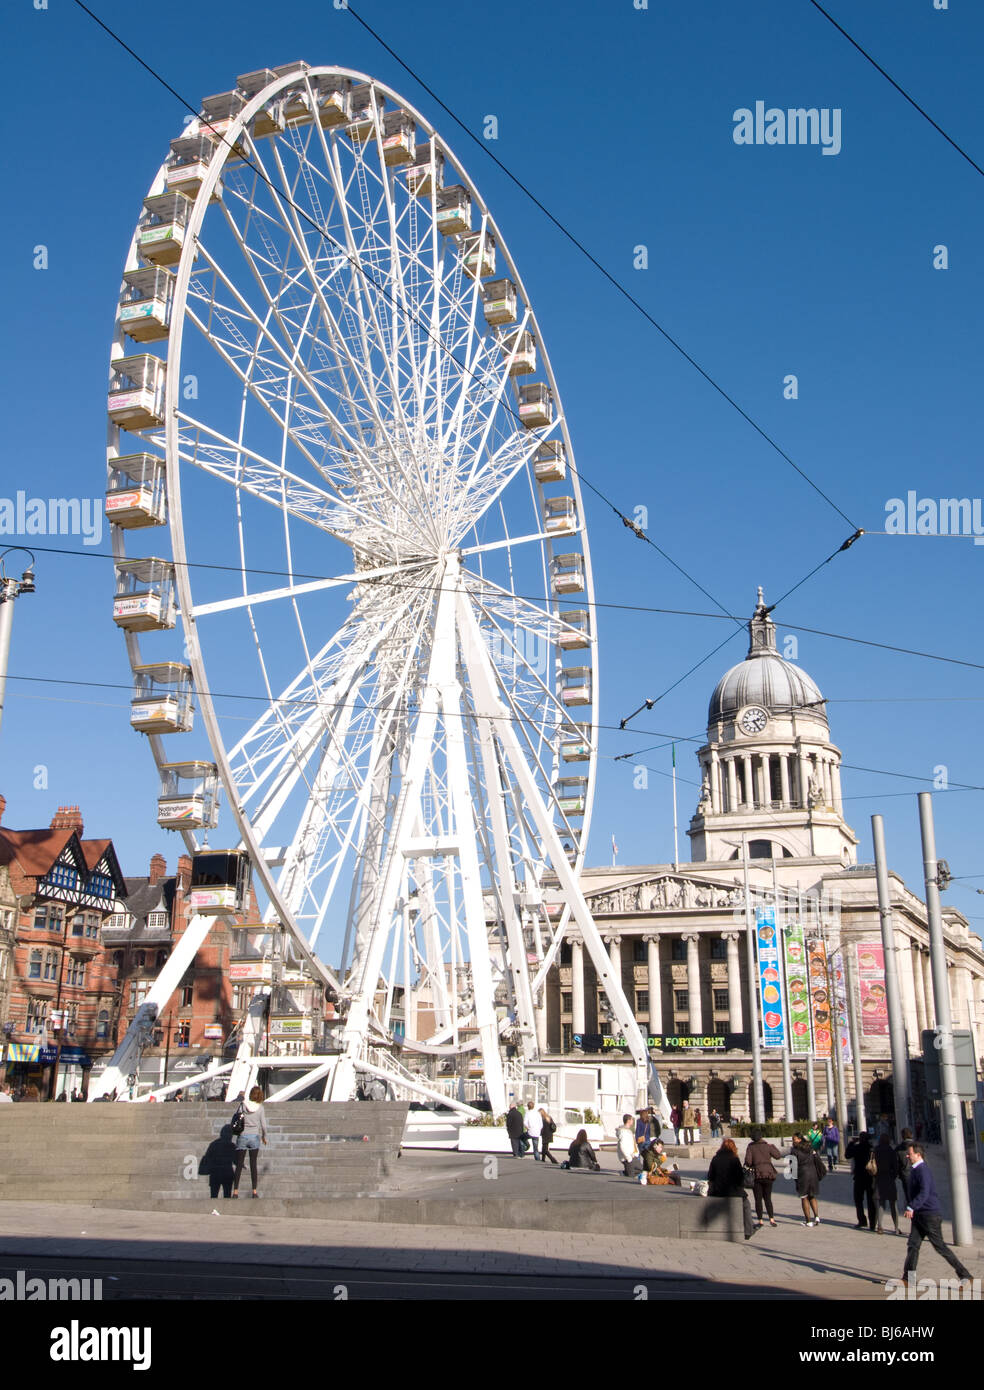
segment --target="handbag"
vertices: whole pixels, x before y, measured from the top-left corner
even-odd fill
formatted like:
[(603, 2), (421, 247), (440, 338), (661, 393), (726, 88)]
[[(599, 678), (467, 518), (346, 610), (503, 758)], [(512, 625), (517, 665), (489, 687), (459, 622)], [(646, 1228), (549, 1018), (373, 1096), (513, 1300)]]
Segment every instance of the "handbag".
[(243, 1133), (245, 1125), (245, 1113), (241, 1104), (234, 1113), (230, 1126), (233, 1137), (238, 1137)]
[(755, 1174), (753, 1169), (749, 1167), (745, 1167), (743, 1180), (745, 1189), (750, 1190), (754, 1189), (755, 1178)]
[(874, 1154), (872, 1153), (865, 1166), (865, 1172), (871, 1177), (877, 1177), (877, 1163)]

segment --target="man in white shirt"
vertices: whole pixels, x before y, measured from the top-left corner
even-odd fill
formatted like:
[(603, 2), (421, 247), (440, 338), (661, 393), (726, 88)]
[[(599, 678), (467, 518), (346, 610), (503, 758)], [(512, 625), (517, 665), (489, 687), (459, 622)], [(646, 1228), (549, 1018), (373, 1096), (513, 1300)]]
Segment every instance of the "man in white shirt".
[(9, 1102), (7, 1103), (12, 1103), (11, 1087), (9, 1083), (5, 1082), (0, 1087), (0, 1103)]
[(642, 1171), (642, 1164), (637, 1152), (637, 1144), (632, 1115), (626, 1113), (623, 1117), (622, 1125), (616, 1131), (618, 1159), (622, 1162), (624, 1172), (626, 1176), (633, 1176)]
[(539, 1143), (543, 1127), (543, 1120), (538, 1108), (534, 1105), (529, 1107), (525, 1116), (525, 1122), (526, 1132), (530, 1139), (534, 1160), (544, 1161), (539, 1153)]

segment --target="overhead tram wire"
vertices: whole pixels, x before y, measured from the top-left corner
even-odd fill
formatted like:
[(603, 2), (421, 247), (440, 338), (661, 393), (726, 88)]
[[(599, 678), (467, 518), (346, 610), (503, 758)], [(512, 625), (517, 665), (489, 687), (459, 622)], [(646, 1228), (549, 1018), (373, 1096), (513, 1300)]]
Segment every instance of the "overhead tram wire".
[[(452, 360), (466, 376), (478, 381), (479, 373), (460, 360), (417, 314), (411, 312), (394, 293), (372, 275), (360, 259), (322, 227), (244, 153), (239, 153), (239, 162), (248, 166), (276, 197), (281, 199), (335, 249), (403, 315), (411, 321), (438, 349)], [(588, 478), (578, 466), (570, 464), (572, 470), (583, 484), (602, 500), (632, 533), (647, 544), (728, 616), (727, 609), (692, 575), (649, 537), (642, 528), (625, 514), (612, 499)], [(96, 23), (176, 99), (189, 112), (198, 119), (198, 110), (80, 0), (74, 0), (75, 4)], [(503, 407), (520, 425), (524, 423), (510, 403), (503, 401)], [(232, 148), (231, 143), (206, 123), (218, 142)], [(529, 432), (535, 440), (540, 438), (540, 430)]]
[(813, 6), (890, 84), (948, 143), (977, 173), (984, 176), (984, 168), (973, 159), (929, 114), (876, 60), (873, 56), (850, 35), (817, 0), (808, 0)]
[(652, 315), (632, 294), (491, 150), (437, 94), (412, 67), (403, 60), (351, 5), (347, 4), (348, 13), (367, 31), (428, 95), (525, 195), (552, 224), (661, 335), (742, 418), (761, 436), (840, 517), (857, 531), (857, 525), (833, 500), (785, 451)]

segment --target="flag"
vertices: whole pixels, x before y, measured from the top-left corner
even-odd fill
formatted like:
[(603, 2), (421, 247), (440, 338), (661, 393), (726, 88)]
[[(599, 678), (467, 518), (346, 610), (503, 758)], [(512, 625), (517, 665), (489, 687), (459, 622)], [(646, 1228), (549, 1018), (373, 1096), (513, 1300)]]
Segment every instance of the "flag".
[(618, 847), (613, 833), (612, 838), (612, 862), (614, 866), (618, 852)]
[(671, 745), (672, 753), (672, 766), (674, 769), (676, 764), (675, 761), (675, 743)]

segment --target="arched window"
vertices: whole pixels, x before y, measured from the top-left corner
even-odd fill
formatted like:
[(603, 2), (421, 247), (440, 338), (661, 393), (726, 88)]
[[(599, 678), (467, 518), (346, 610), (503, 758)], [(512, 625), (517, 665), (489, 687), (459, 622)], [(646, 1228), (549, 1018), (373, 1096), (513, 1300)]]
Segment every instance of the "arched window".
[(40, 979), (42, 966), (42, 952), (39, 950), (31, 950), (29, 958), (29, 963), (28, 978), (33, 979)]
[(162, 968), (168, 959), (168, 954), (167, 950), (159, 950), (157, 953), (156, 963), (158, 969)]
[(96, 1035), (97, 1040), (105, 1040), (109, 1034), (109, 1011), (105, 1009), (98, 1011)]
[(748, 853), (750, 859), (767, 859), (771, 858), (773, 854), (772, 843), (770, 840), (758, 839), (749, 842)]

